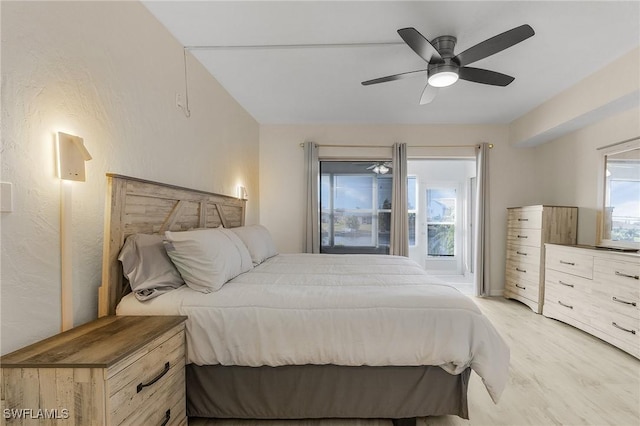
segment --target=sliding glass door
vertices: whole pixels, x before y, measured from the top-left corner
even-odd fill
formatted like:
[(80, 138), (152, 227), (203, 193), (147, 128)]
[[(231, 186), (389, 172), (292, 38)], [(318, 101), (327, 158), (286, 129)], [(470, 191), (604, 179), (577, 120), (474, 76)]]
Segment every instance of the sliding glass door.
[(328, 162), (322, 161), (321, 167), (320, 205), (321, 219), (321, 252), (328, 253), (388, 253), (389, 247), (391, 192), (391, 175), (376, 173), (367, 168), (376, 163), (368, 162)]

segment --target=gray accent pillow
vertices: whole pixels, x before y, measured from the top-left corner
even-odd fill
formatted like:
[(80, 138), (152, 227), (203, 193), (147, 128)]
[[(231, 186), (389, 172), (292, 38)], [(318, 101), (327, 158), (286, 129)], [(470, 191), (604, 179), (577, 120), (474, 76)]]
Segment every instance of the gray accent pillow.
[(173, 263), (167, 254), (163, 244), (163, 237), (159, 235), (141, 234), (134, 234), (127, 238), (118, 258), (122, 264), (124, 273), (136, 298), (141, 301), (148, 300), (179, 287), (183, 285), (184, 281)]

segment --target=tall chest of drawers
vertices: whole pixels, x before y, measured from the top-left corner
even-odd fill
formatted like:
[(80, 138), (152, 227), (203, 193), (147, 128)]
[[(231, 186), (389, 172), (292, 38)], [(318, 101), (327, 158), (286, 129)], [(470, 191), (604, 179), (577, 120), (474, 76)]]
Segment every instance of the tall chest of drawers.
[(536, 205), (521, 207), (509, 208), (507, 216), (507, 244), (504, 297), (517, 300), (525, 304), (537, 313), (542, 313), (544, 298), (544, 275), (545, 243), (575, 244), (577, 237), (577, 221), (578, 211), (577, 207)]
[(75, 426), (96, 425), (151, 425), (182, 426), (187, 424), (185, 394), (185, 345), (184, 316), (111, 316), (101, 318), (1, 357), (0, 384), (2, 408), (1, 424), (37, 425), (52, 424)]
[(605, 251), (590, 247), (551, 245), (547, 245), (544, 315), (564, 322), (587, 332), (635, 356), (640, 359), (640, 254)]

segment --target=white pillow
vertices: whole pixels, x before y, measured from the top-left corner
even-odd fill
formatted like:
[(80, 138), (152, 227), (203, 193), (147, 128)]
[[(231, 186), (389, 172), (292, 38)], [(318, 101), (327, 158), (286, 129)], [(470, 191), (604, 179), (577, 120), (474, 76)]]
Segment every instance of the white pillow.
[(185, 282), (192, 289), (205, 293), (219, 290), (227, 281), (252, 268), (251, 256), (242, 242), (234, 233), (221, 228), (178, 232), (168, 231), (164, 234), (166, 238), (165, 246), (167, 253), (177, 268)]
[(251, 256), (254, 265), (258, 265), (267, 259), (278, 254), (278, 252), (270, 233), (263, 225), (251, 225), (231, 229), (242, 241), (246, 246)]

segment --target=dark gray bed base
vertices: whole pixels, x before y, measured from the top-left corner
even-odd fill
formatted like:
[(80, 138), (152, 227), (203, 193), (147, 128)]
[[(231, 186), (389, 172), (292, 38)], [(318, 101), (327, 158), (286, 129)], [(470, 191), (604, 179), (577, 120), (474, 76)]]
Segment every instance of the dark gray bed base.
[(186, 368), (187, 390), (187, 415), (191, 417), (257, 419), (365, 418), (398, 419), (444, 415), (455, 415), (468, 420), (467, 391), (471, 369), (467, 369), (462, 374), (454, 376), (435, 366), (401, 367), (353, 367), (329, 365), (315, 365), (275, 367), (199, 366), (190, 363)]

